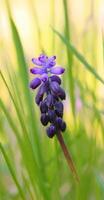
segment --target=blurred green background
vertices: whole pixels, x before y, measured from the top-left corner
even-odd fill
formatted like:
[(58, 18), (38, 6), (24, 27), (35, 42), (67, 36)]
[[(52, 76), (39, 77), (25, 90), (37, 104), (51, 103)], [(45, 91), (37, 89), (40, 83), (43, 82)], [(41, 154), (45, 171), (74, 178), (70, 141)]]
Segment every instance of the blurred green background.
[[(104, 93), (104, 15), (104, 0), (43, 0), (1, 0), (0, 3), (0, 200), (54, 200), (104, 200)], [(31, 58), (36, 57), (44, 51), (48, 56), (57, 55), (57, 63), (66, 69), (63, 79), (63, 86), (66, 91), (67, 97), (64, 103), (64, 118), (67, 124), (67, 129), (63, 136), (69, 151), (70, 151), (80, 178), (80, 183), (76, 183), (69, 169), (56, 137), (50, 139), (46, 136), (45, 129), (40, 123), (39, 108), (35, 105), (34, 100), (35, 92), (29, 91), (29, 81), (34, 77), (29, 77), (29, 69), (32, 65)]]

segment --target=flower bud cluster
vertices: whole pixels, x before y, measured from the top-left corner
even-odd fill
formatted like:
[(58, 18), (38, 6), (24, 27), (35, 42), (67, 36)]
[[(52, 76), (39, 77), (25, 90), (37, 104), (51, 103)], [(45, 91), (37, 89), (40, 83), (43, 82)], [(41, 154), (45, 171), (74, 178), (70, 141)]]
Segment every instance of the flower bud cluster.
[[(38, 77), (31, 81), (30, 86), (30, 88), (35, 89), (39, 86), (35, 99), (36, 104), (39, 106), (41, 114), (40, 120), (43, 126), (45, 126), (49, 125), (46, 131), (48, 136), (48, 137), (52, 138), (58, 131), (65, 131), (66, 127), (66, 123), (63, 120), (63, 111), (64, 107), (62, 102), (65, 98), (66, 97), (65, 92), (61, 86), (61, 80), (57, 75), (64, 73), (64, 68), (58, 67), (52, 67), (56, 64), (55, 61), (56, 57), (54, 56), (53, 56), (49, 58), (43, 54), (36, 59), (37, 58), (32, 59), (33, 62), (37, 65), (43, 67), (41, 68), (36, 68), (36, 67), (31, 69), (30, 72), (34, 74), (40, 74), (41, 76), (42, 77)], [(49, 76), (49, 73), (54, 75)]]

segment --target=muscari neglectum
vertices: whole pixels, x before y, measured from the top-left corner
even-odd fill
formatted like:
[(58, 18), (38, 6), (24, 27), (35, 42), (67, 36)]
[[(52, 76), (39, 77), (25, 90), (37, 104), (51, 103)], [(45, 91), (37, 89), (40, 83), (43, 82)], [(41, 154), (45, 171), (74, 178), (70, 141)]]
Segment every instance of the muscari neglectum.
[(65, 69), (59, 66), (55, 66), (56, 64), (56, 56), (53, 56), (49, 57), (44, 54), (42, 54), (37, 58), (32, 58), (32, 61), (36, 66), (30, 70), (31, 73), (37, 75), (30, 83), (30, 88), (34, 90), (34, 89), (38, 88), (37, 93), (35, 99), (36, 104), (39, 106), (41, 115), (40, 120), (43, 126), (47, 126), (46, 131), (48, 138), (52, 138), (56, 135), (60, 144), (66, 159), (71, 170), (74, 176), (76, 177), (77, 181), (79, 181), (79, 179), (73, 162), (70, 154), (68, 151), (63, 139), (62, 132), (64, 132), (66, 128), (66, 124), (63, 119), (63, 111), (64, 109), (63, 102), (61, 101), (65, 100), (66, 96), (64, 89), (61, 86), (61, 80), (59, 76), (57, 75), (61, 75), (64, 73)]

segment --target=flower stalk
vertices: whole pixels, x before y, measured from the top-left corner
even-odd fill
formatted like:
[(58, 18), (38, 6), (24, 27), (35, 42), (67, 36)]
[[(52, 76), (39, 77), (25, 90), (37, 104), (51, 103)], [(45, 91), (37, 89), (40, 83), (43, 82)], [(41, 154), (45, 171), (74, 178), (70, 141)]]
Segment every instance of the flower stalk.
[(58, 76), (63, 74), (65, 70), (65, 69), (60, 66), (55, 66), (56, 64), (56, 56), (53, 56), (49, 57), (43, 54), (42, 54), (37, 58), (32, 58), (32, 62), (36, 65), (35, 67), (30, 69), (30, 72), (33, 74), (38, 75), (38, 77), (35, 77), (30, 83), (30, 88), (34, 90), (34, 89), (38, 88), (37, 93), (35, 99), (36, 104), (39, 106), (41, 115), (40, 120), (43, 126), (47, 126), (49, 123), (49, 125), (46, 129), (46, 133), (49, 138), (53, 138), (56, 135), (60, 144), (66, 159), (71, 170), (74, 176), (76, 177), (77, 181), (79, 180), (75, 167), (69, 152), (68, 151), (63, 139), (62, 134), (66, 129), (66, 124), (64, 120), (63, 119), (63, 113), (64, 109), (63, 100), (65, 100), (66, 96), (66, 94), (64, 90), (61, 86), (61, 78)]
[(65, 144), (62, 134), (61, 134), (59, 130), (58, 134), (56, 134), (58, 140), (60, 144), (60, 145), (65, 157), (69, 167), (74, 177), (76, 178), (77, 182), (79, 182), (79, 176), (78, 175), (73, 161), (71, 155), (68, 150)]

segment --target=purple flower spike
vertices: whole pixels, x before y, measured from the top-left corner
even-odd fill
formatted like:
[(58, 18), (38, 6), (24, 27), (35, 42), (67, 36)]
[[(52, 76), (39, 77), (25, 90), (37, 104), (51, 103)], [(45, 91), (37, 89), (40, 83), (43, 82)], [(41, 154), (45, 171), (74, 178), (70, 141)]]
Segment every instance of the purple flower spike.
[[(41, 115), (40, 120), (43, 126), (47, 126), (48, 123), (50, 123), (49, 127), (48, 127), (46, 132), (48, 137), (51, 138), (56, 134), (57, 134), (61, 131), (64, 132), (66, 128), (66, 125), (64, 121), (63, 120), (63, 112), (64, 108), (63, 105), (62, 100), (64, 100), (66, 96), (64, 89), (60, 87), (61, 83), (61, 79), (57, 76), (64, 73), (65, 69), (59, 66), (60, 67), (55, 67), (56, 63), (56, 56), (53, 56), (49, 57), (44, 54), (42, 54), (37, 58), (33, 58), (32, 61), (35, 65), (39, 66), (39, 67), (35, 67), (29, 70), (33, 74), (39, 74), (39, 77), (36, 78), (32, 80), (30, 84), (30, 88), (34, 89), (38, 87), (39, 86), (35, 99), (36, 104), (40, 107), (40, 111)], [(38, 68), (40, 67), (41, 65), (41, 68)]]
[(40, 78), (36, 78), (32, 80), (30, 84), (30, 88), (35, 89), (41, 84), (41, 82)]
[[(43, 126), (47, 126), (49, 122), (49, 126), (46, 130), (47, 135), (49, 138), (53, 138), (56, 135), (59, 142), (61, 146), (66, 159), (71, 170), (74, 175), (79, 183), (79, 179), (72, 160), (70, 155), (64, 142), (63, 138), (61, 134), (65, 131), (66, 127), (66, 123), (63, 120), (63, 105), (62, 100), (64, 100), (66, 96), (65, 91), (60, 87), (61, 83), (61, 79), (56, 75), (62, 75), (60, 74), (64, 73), (65, 69), (61, 67), (55, 67), (56, 61), (55, 63), (56, 56), (49, 57), (44, 54), (42, 54), (37, 58), (33, 58), (32, 61), (35, 65), (40, 66), (42, 67), (40, 68), (36, 67), (30, 70), (31, 73), (40, 75), (39, 77), (35, 79), (30, 83), (30, 88), (34, 89), (39, 86), (35, 100), (36, 104), (39, 105), (41, 117), (40, 115), (40, 120)], [(54, 76), (50, 75), (52, 74), (56, 74)]]
[(64, 73), (65, 69), (61, 67), (56, 67), (51, 69), (50, 68), (50, 73), (60, 75)]

